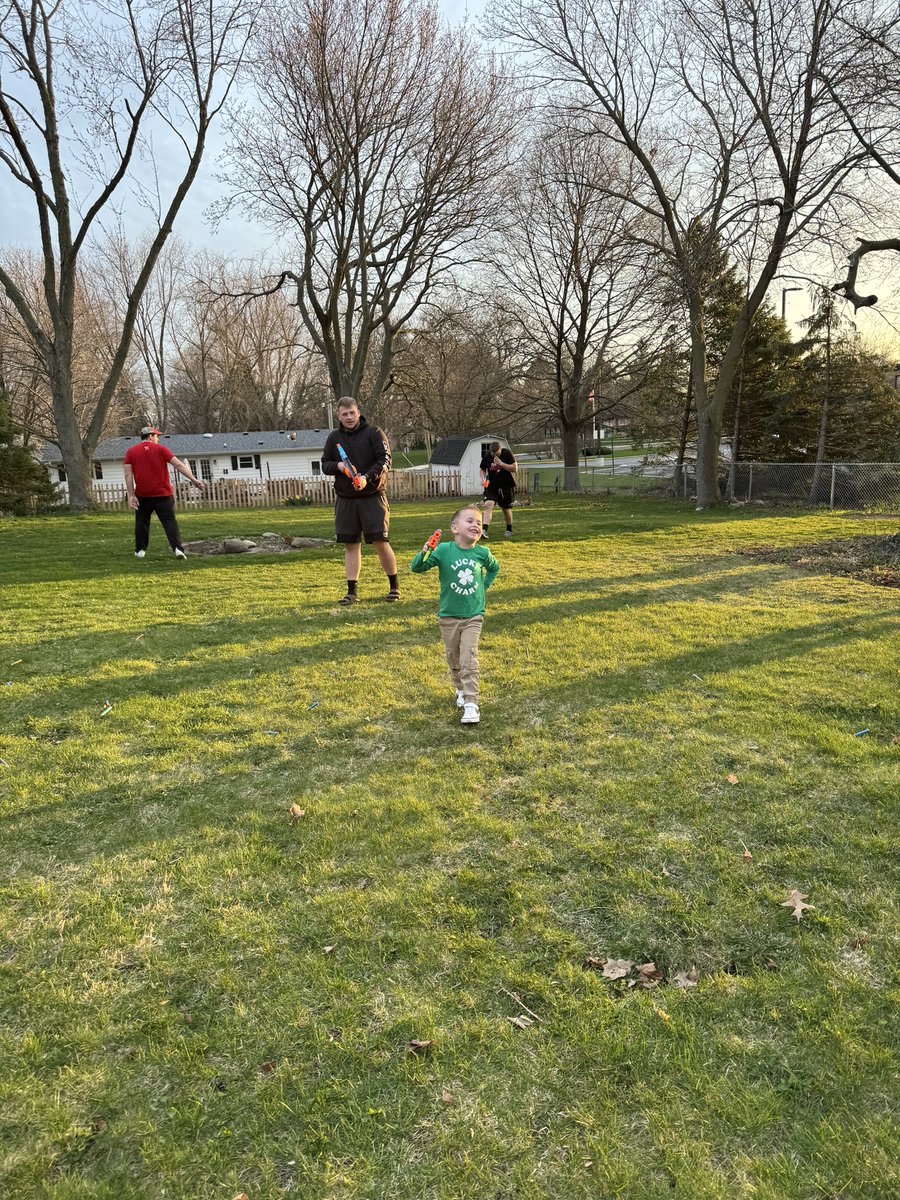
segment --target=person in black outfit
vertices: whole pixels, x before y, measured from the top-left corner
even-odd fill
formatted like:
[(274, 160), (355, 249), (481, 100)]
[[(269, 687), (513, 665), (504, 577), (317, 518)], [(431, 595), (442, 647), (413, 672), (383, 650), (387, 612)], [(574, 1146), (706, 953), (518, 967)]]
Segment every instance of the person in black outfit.
[[(386, 493), (387, 476), (391, 466), (391, 450), (384, 433), (376, 427), (368, 425), (354, 398), (344, 397), (337, 402), (338, 428), (329, 434), (322, 454), (321, 467), (323, 473), (334, 476), (336, 540), (345, 544), (345, 567), (348, 593), (338, 602), (345, 607), (358, 601), (357, 587), (361, 564), (361, 538), (373, 545), (390, 584), (386, 601), (398, 601), (400, 597), (395, 556), (388, 539), (390, 514)], [(344, 470), (338, 447), (339, 443), (361, 478), (362, 487), (357, 487)]]
[(491, 522), (494, 505), (500, 505), (506, 521), (505, 537), (512, 537), (513, 530), (511, 509), (516, 485), (517, 462), (510, 449), (501, 446), (498, 441), (491, 444), (489, 452), (482, 457), (480, 468), (484, 491), (483, 540), (489, 540), (488, 531)]

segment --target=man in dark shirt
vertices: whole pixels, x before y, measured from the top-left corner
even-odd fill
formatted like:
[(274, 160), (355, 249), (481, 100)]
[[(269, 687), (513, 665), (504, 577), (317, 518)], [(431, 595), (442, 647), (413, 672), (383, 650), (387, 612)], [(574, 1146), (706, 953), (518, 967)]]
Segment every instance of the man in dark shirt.
[[(395, 555), (388, 541), (390, 514), (386, 493), (387, 478), (391, 463), (390, 446), (383, 432), (376, 427), (368, 425), (354, 398), (344, 397), (338, 401), (337, 412), (340, 429), (330, 432), (322, 453), (321, 468), (323, 473), (334, 476), (335, 504), (335, 535), (338, 542), (344, 543), (347, 593), (338, 603), (344, 606), (353, 605), (358, 599), (357, 588), (361, 564), (361, 538), (373, 545), (382, 567), (388, 577), (389, 590), (385, 599), (392, 602), (400, 599)], [(352, 467), (341, 456), (339, 447), (343, 449)], [(352, 478), (353, 468), (358, 474)]]
[(142, 442), (128, 448), (124, 461), (124, 472), (130, 507), (135, 511), (135, 557), (143, 559), (149, 544), (149, 531), (152, 514), (156, 512), (176, 558), (182, 560), (186, 558), (175, 513), (174, 498), (169, 473), (169, 464), (201, 490), (206, 485), (195, 477), (189, 466), (175, 456), (168, 447), (158, 443), (161, 431), (148, 425), (141, 430)]
[(489, 540), (488, 530), (490, 525), (494, 506), (499, 504), (504, 514), (506, 525), (505, 537), (511, 537), (513, 532), (511, 511), (516, 483), (517, 463), (511, 451), (497, 442), (490, 445), (489, 452), (483, 456), (480, 465), (484, 494), (483, 540)]

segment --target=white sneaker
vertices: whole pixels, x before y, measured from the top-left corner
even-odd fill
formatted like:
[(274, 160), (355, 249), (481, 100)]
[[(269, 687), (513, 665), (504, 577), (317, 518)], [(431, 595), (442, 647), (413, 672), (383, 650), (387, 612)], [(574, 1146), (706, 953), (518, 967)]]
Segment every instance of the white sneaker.
[(135, 557), (141, 559), (145, 558), (145, 550), (142, 549), (135, 552)]
[(461, 709), (464, 705), (464, 696), (462, 690), (457, 688), (456, 691), (456, 707)]
[(479, 708), (477, 704), (473, 703), (464, 703), (463, 712), (461, 719), (461, 723), (466, 724), (474, 724), (479, 723), (480, 719)]
[(187, 557), (184, 551), (177, 547), (174, 551), (175, 558), (183, 560)]

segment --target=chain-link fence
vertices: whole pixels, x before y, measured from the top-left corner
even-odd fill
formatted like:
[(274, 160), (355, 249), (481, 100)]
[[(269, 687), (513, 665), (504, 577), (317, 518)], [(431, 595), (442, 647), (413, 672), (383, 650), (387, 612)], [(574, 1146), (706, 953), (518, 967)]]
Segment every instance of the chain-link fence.
[[(877, 511), (900, 511), (900, 463), (757, 463), (740, 461), (732, 467), (724, 466), (719, 480), (722, 497), (743, 503), (764, 503), (790, 505), (823, 506), (834, 509)], [(695, 499), (696, 495), (696, 474), (694, 463), (678, 465), (666, 463), (625, 466), (613, 471), (606, 467), (583, 466), (579, 467), (579, 487), (581, 491)], [(565, 474), (563, 466), (528, 466), (525, 471), (528, 489), (534, 495), (565, 491)]]

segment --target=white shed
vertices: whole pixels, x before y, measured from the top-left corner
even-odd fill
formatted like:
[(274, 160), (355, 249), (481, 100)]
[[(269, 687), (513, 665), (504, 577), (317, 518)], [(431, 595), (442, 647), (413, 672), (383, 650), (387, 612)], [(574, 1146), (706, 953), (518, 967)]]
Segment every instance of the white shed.
[(459, 471), (461, 476), (461, 487), (463, 494), (467, 493), (481, 495), (483, 490), (480, 472), (480, 465), (483, 455), (489, 453), (490, 446), (496, 442), (504, 448), (510, 449), (507, 439), (498, 435), (481, 435), (474, 437), (463, 435), (441, 439), (435, 446), (430, 462), (432, 472), (435, 476), (453, 471)]
[[(236, 479), (246, 481), (276, 479), (317, 479), (321, 477), (320, 456), (330, 430), (256, 431), (221, 434), (174, 434), (161, 437), (160, 444), (166, 445), (176, 457), (188, 463), (197, 477), (212, 482), (222, 479)], [(124, 486), (124, 456), (129, 447), (141, 441), (140, 437), (121, 437), (102, 440), (97, 446), (93, 461), (93, 478), (104, 483)], [(41, 461), (48, 467), (51, 480), (66, 489), (66, 479), (59, 447), (48, 443), (41, 453)]]

